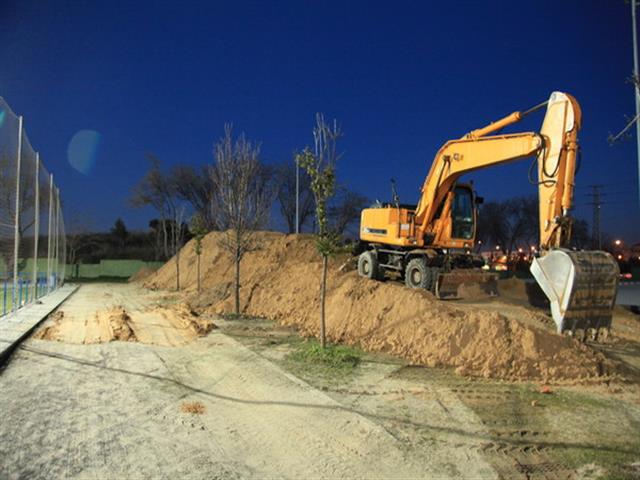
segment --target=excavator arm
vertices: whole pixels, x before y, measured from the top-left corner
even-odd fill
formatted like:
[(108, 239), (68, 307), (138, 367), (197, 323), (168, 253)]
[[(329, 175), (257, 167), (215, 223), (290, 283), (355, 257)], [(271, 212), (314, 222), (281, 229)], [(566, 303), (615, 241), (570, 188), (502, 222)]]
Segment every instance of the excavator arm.
[[(433, 222), (437, 210), (460, 176), (478, 170), (522, 159), (534, 155), (538, 155), (538, 169), (540, 241), (541, 248), (561, 247), (569, 245), (571, 222), (567, 212), (571, 209), (576, 164), (577, 136), (581, 119), (580, 107), (574, 98), (564, 93), (554, 92), (549, 100), (525, 112), (515, 112), (483, 128), (472, 131), (460, 139), (449, 141), (438, 151), (422, 189), (422, 194), (415, 213), (415, 224), (425, 232), (435, 230)], [(517, 122), (546, 105), (547, 111), (540, 133), (531, 132), (502, 135), (488, 135)]]

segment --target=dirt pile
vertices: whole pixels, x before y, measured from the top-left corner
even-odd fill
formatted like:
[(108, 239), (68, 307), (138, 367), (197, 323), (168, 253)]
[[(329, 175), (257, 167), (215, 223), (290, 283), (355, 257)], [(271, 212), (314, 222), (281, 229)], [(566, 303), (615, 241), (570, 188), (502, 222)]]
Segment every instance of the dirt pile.
[[(463, 309), (451, 303), (438, 301), (428, 292), (408, 289), (395, 282), (374, 282), (359, 278), (356, 272), (339, 271), (346, 258), (338, 258), (331, 261), (328, 283), (327, 314), (327, 332), (330, 340), (359, 345), (367, 350), (387, 352), (401, 356), (416, 364), (454, 367), (458, 373), (518, 380), (538, 380), (548, 382), (578, 382), (597, 381), (614, 373), (615, 365), (601, 354), (571, 339), (531, 326), (497, 312)], [(246, 255), (241, 266), (241, 304), (246, 314), (276, 319), (284, 324), (297, 326), (304, 335), (316, 335), (318, 328), (318, 298), (320, 263), (311, 238), (267, 232), (260, 235), (261, 249)], [(200, 295), (195, 295), (195, 257), (192, 244), (186, 245), (180, 256), (180, 267), (183, 284), (191, 294), (191, 304), (196, 309), (219, 313), (233, 310), (233, 263), (217, 245), (222, 233), (213, 232), (204, 239), (202, 266), (202, 281), (205, 291)], [(175, 281), (175, 262), (173, 258), (145, 283), (152, 288), (171, 288)]]
[(135, 273), (130, 277), (129, 276), (128, 282), (140, 282), (145, 280), (146, 279), (156, 271), (156, 269), (151, 268), (143, 266)]
[(159, 305), (127, 310), (122, 306), (113, 306), (98, 310), (88, 315), (79, 315), (79, 313), (58, 311), (34, 334), (33, 338), (79, 344), (91, 344), (115, 341), (122, 341), (169, 346), (186, 344), (211, 331), (215, 326), (211, 320), (199, 316), (184, 304), (175, 305)]
[(99, 322), (106, 323), (109, 327), (110, 333), (108, 341), (138, 341), (131, 325), (132, 321), (125, 309), (121, 307), (115, 307), (115, 308), (102, 312), (98, 312), (96, 320)]

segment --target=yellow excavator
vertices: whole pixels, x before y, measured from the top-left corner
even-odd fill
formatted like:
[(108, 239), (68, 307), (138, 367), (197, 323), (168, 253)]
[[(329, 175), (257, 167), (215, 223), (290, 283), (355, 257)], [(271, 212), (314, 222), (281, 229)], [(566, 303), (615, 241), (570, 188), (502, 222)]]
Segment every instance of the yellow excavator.
[[(576, 251), (569, 248), (572, 224), (569, 212), (572, 206), (578, 149), (578, 134), (581, 124), (581, 109), (575, 98), (563, 92), (553, 92), (548, 100), (523, 112), (517, 111), (487, 126), (472, 131), (459, 139), (447, 141), (437, 153), (421, 191), (421, 196), (417, 205), (401, 205), (394, 189), (392, 204), (377, 203), (361, 212), (359, 275), (381, 281), (387, 274), (403, 277), (407, 287), (428, 289), (441, 299), (456, 297), (462, 285), (478, 286), (489, 295), (497, 294), (497, 276), (479, 269), (485, 262), (473, 253), (476, 242), (477, 205), (482, 201), (475, 193), (472, 185), (457, 182), (460, 177), (473, 171), (530, 157), (537, 156), (539, 208), (540, 251), (529, 269), (550, 302), (552, 316), (559, 332), (583, 333), (595, 338), (610, 329), (619, 273), (618, 265), (611, 255), (603, 251)], [(546, 107), (546, 112), (540, 132), (500, 134), (501, 130)]]

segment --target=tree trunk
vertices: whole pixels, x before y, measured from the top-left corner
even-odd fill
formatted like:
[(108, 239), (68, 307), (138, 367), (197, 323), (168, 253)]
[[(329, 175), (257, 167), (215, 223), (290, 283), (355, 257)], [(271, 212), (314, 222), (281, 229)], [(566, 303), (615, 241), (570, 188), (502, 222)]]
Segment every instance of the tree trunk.
[(200, 254), (198, 254), (197, 257), (197, 290), (199, 294), (201, 290), (200, 270)]
[(323, 255), (322, 278), (321, 284), (320, 299), (320, 340), (321, 348), (325, 348), (326, 344), (325, 323), (325, 307), (326, 285), (327, 267), (328, 261), (328, 257), (325, 255)]
[(176, 259), (176, 290), (179, 291), (180, 289), (180, 251), (178, 248), (175, 255)]
[(240, 255), (239, 247), (236, 251), (235, 262), (235, 314), (238, 315), (240, 314)]

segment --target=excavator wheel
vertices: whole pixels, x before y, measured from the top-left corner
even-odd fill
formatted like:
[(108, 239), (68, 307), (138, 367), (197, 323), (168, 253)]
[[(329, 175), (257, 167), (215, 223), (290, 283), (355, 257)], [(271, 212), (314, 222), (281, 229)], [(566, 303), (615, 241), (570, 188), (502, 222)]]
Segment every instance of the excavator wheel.
[(430, 289), (432, 282), (432, 271), (428, 266), (424, 258), (414, 258), (408, 262), (405, 271), (405, 284), (410, 288), (415, 288)]
[(380, 268), (378, 260), (376, 256), (373, 252), (369, 250), (362, 253), (358, 258), (358, 264), (357, 268), (360, 276), (374, 280), (381, 280), (383, 276), (383, 273)]

